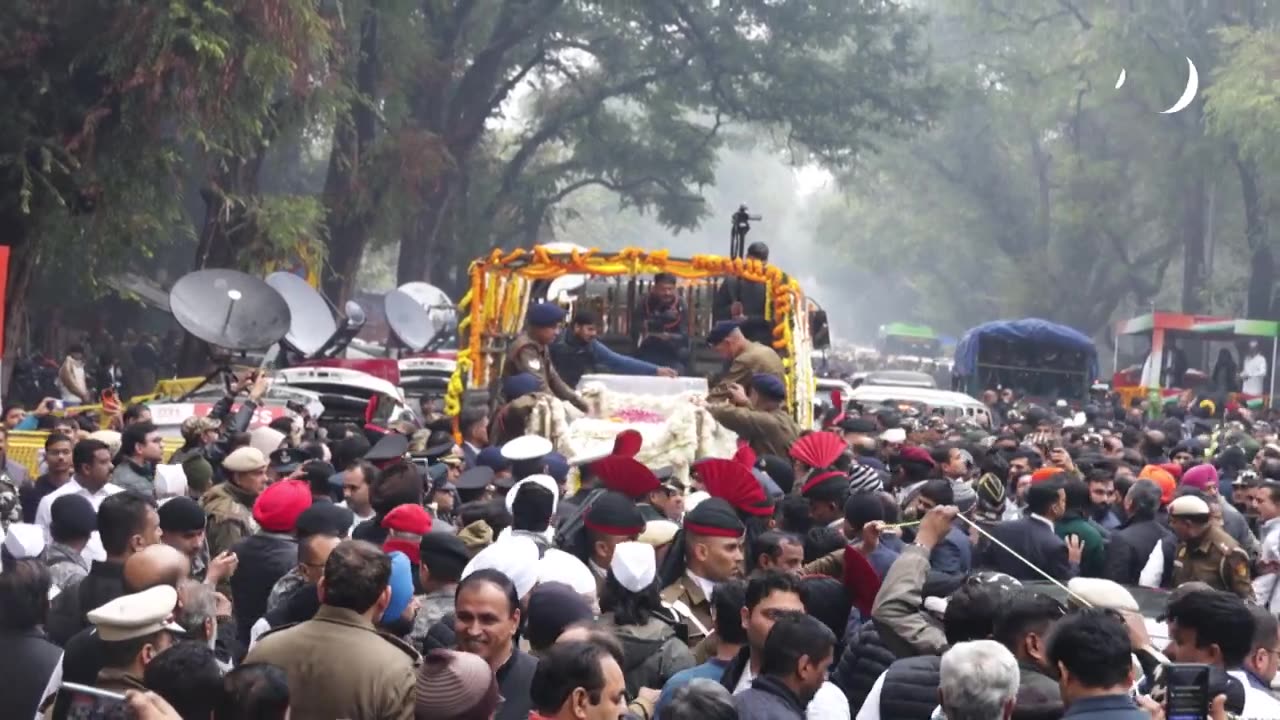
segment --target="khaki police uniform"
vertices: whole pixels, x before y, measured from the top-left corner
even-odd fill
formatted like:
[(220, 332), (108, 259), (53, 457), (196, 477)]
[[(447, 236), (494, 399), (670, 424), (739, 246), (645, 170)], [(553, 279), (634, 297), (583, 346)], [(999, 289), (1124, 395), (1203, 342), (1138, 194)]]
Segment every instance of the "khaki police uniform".
[(745, 350), (732, 360), (728, 369), (717, 381), (707, 397), (712, 400), (723, 400), (728, 398), (728, 385), (737, 384), (749, 389), (752, 376), (757, 373), (766, 373), (784, 380), (785, 372), (781, 358), (771, 347), (755, 342), (749, 342)]
[(781, 407), (768, 411), (751, 408), (726, 405), (710, 405), (707, 409), (717, 422), (746, 440), (757, 455), (773, 455), (786, 458), (792, 444), (799, 438), (800, 430), (794, 419)]
[(1175, 556), (1172, 584), (1176, 587), (1186, 582), (1197, 581), (1203, 582), (1216, 589), (1235, 593), (1246, 601), (1254, 600), (1247, 552), (1220, 527), (1210, 526), (1206, 533), (1198, 540), (1179, 542)]
[(509, 348), (503, 370), (503, 379), (526, 372), (539, 378), (542, 390), (547, 390), (561, 400), (569, 402), (583, 412), (587, 412), (587, 406), (577, 393), (564, 382), (553, 366), (548, 348), (535, 341), (526, 334), (521, 333)]

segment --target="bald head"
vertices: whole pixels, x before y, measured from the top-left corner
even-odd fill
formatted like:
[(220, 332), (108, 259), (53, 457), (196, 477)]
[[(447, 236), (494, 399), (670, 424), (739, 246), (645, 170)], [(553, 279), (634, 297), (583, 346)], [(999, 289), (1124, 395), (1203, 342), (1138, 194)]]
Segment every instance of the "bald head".
[(133, 593), (162, 585), (170, 585), (176, 588), (181, 581), (187, 578), (190, 572), (190, 562), (182, 552), (168, 545), (159, 544), (146, 547), (129, 557), (124, 566), (124, 584), (127, 591)]

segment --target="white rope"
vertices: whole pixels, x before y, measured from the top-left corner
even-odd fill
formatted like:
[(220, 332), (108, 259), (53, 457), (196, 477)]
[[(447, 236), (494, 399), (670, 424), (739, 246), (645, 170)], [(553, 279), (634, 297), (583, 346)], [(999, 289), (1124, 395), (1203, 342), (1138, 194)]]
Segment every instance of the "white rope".
[(957, 514), (957, 517), (964, 521), (988, 539), (1052, 583), (1063, 590), (1086, 607), (1093, 607), (1092, 603), (1071, 590), (1046, 572), (1010, 548), (973, 521), (961, 514)]

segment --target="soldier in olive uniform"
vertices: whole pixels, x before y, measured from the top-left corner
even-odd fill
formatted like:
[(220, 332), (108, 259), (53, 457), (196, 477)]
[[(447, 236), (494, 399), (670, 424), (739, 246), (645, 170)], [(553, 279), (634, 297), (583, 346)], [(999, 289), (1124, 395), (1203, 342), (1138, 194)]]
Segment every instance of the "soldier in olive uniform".
[(588, 409), (584, 401), (564, 382), (555, 369), (551, 361), (549, 346), (556, 338), (565, 318), (565, 310), (553, 303), (538, 303), (529, 308), (526, 319), (526, 331), (517, 337), (509, 349), (503, 369), (503, 379), (524, 373), (530, 374), (539, 378), (542, 390), (547, 390), (560, 399), (569, 403), (586, 413)]
[(736, 321), (723, 321), (715, 325), (707, 337), (707, 342), (727, 363), (727, 369), (715, 378), (708, 399), (715, 401), (724, 401), (730, 398), (730, 386), (735, 384), (746, 388), (750, 388), (752, 377), (757, 374), (767, 374), (782, 379), (785, 373), (781, 359), (772, 348), (749, 340), (744, 336)]
[(664, 581), (668, 583), (661, 593), (662, 603), (675, 612), (685, 624), (689, 646), (694, 647), (715, 628), (711, 616), (710, 598), (715, 585), (743, 575), (743, 539), (746, 529), (732, 505), (720, 498), (710, 498), (700, 503), (684, 517), (683, 547), (671, 549), (680, 556), (664, 563)]
[(1209, 505), (1200, 497), (1195, 495), (1185, 495), (1174, 500), (1169, 506), (1170, 526), (1178, 540), (1173, 566), (1172, 586), (1176, 587), (1186, 582), (1197, 581), (1205, 583), (1215, 589), (1234, 593), (1249, 602), (1254, 599), (1247, 553), (1231, 536), (1211, 521)]
[(746, 441), (757, 455), (773, 455), (785, 458), (791, 446), (799, 437), (800, 429), (785, 407), (786, 389), (782, 380), (772, 374), (758, 373), (752, 377), (751, 389), (745, 392), (739, 384), (728, 387), (730, 404), (715, 404), (708, 407), (709, 412), (720, 424), (733, 431)]

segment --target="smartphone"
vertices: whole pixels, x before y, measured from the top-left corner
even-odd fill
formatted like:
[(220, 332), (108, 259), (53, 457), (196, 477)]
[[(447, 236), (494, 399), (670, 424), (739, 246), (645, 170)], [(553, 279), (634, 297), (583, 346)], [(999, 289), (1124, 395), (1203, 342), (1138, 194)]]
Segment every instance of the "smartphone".
[(1211, 666), (1204, 664), (1171, 663), (1164, 667), (1164, 677), (1166, 685), (1165, 702), (1165, 710), (1166, 720), (1204, 720), (1208, 717), (1210, 702), (1210, 690)]

